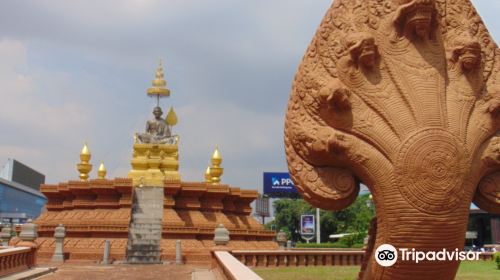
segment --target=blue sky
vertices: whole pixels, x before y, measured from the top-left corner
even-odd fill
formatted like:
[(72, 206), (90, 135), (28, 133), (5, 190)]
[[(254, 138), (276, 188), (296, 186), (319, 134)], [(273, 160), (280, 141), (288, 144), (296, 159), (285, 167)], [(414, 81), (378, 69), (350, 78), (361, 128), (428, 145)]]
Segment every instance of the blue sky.
[[(294, 73), (319, 23), (330, 4), (331, 0), (297, 1), (173, 0), (169, 1), (137, 0), (107, 1), (1, 1), (0, 6), (0, 128), (0, 165), (11, 156), (46, 174), (48, 183), (77, 179), (76, 163), (84, 141), (88, 141), (92, 154), (93, 178), (100, 160), (104, 161), (110, 177), (125, 177), (130, 167), (132, 133), (144, 130), (144, 122), (150, 118), (154, 101), (146, 97), (145, 91), (153, 79), (158, 59), (163, 58), (168, 86), (172, 92), (171, 98), (161, 101), (164, 111), (174, 105), (180, 121), (174, 131), (181, 136), (180, 150), (181, 176), (185, 181), (200, 181), (215, 145), (219, 145), (224, 161), (223, 182), (244, 188), (261, 188), (263, 171), (286, 171), (283, 144), (284, 114)], [(495, 39), (500, 37), (500, 0), (475, 0), (475, 5)]]

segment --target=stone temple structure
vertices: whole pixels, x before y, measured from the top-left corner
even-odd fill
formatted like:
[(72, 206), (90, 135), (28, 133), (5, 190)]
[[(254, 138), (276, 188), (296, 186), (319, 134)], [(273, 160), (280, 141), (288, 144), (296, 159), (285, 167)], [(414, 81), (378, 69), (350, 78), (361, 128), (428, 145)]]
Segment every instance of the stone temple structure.
[(317, 207), (334, 210), (343, 209), (354, 201), (359, 190), (358, 182), (366, 183), (373, 195), (376, 212), (364, 264), (359, 279), (454, 279), (460, 261), (426, 261), (418, 263), (398, 259), (394, 266), (383, 267), (375, 261), (374, 250), (383, 244), (390, 244), (397, 248), (414, 248), (420, 251), (463, 250), (470, 202), (491, 213), (500, 213), (500, 75), (500, 51), (469, 0), (335, 0), (320, 25), (301, 63), (292, 86), (285, 126), (285, 144), (290, 173), (304, 198)]
[(264, 229), (251, 215), (250, 203), (257, 198), (257, 191), (245, 190), (220, 183), (223, 170), (221, 166), (222, 158), (218, 148), (213, 154), (205, 175), (205, 182), (182, 182), (179, 171), (178, 136), (172, 133), (172, 129), (177, 123), (177, 116), (172, 108), (163, 120), (159, 99), (170, 95), (163, 77), (163, 70), (160, 63), (152, 87), (148, 89), (148, 95), (158, 98), (153, 112), (154, 118), (146, 123), (146, 132), (134, 134), (132, 166), (127, 178), (107, 179), (104, 163), (98, 169), (98, 178), (89, 179), (91, 153), (86, 143), (80, 154), (81, 161), (77, 166), (81, 180), (73, 180), (53, 185), (42, 185), (40, 189), (48, 198), (45, 212), (35, 222), (38, 226), (38, 237), (35, 242), (39, 245), (38, 257), (42, 259), (51, 259), (55, 247), (54, 230), (60, 224), (64, 225), (66, 232), (64, 243), (65, 258), (71, 260), (102, 260), (105, 240), (110, 240), (110, 259), (125, 260), (130, 263), (156, 263), (167, 260), (174, 261), (176, 239), (182, 242), (183, 262), (210, 262), (210, 251), (214, 246), (214, 230), (221, 223), (229, 230), (231, 239), (225, 247), (229, 249), (274, 249), (278, 247), (274, 240), (275, 233)]

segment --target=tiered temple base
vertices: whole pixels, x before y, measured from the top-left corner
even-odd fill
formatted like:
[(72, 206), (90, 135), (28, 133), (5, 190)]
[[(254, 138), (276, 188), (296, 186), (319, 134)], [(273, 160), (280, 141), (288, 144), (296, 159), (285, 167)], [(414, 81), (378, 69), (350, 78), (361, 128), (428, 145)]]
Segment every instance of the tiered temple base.
[[(117, 178), (113, 180), (99, 179), (84, 182), (78, 181), (71, 181), (57, 185), (41, 185), (41, 191), (48, 197), (47, 210), (35, 221), (39, 227), (39, 238), (35, 241), (39, 244), (38, 257), (42, 259), (50, 259), (54, 251), (54, 228), (59, 224), (64, 224), (67, 233), (64, 246), (66, 257), (71, 260), (102, 260), (105, 240), (110, 240), (111, 245), (110, 258), (117, 260), (125, 260), (131, 215), (133, 188), (131, 179)], [(210, 251), (213, 247), (214, 228), (219, 224), (223, 224), (230, 232), (231, 240), (228, 245), (228, 249), (242, 250), (257, 249), (277, 249), (277, 245), (274, 241), (275, 231), (263, 230), (262, 226), (252, 217), (250, 203), (258, 196), (256, 191), (233, 188), (226, 185), (214, 185), (203, 183), (165, 182), (163, 189), (164, 194), (161, 251), (162, 261), (175, 259), (175, 240), (181, 239), (184, 262), (210, 262)]]

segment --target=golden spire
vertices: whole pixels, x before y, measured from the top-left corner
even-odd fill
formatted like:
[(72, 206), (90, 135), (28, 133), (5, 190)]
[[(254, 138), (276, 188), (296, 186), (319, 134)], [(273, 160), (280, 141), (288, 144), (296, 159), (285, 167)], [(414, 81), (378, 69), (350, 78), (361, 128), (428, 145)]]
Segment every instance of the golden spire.
[(80, 154), (80, 158), (82, 163), (88, 163), (91, 157), (91, 155), (90, 151), (86, 142), (85, 143), (82, 149)]
[(156, 72), (156, 77), (152, 82), (152, 87), (148, 88), (147, 91), (147, 95), (152, 97), (156, 96), (158, 100), (158, 102), (160, 97), (166, 97), (170, 96), (170, 91), (166, 86), (166, 82), (164, 78), (164, 74), (162, 65), (162, 61), (160, 60), (158, 68)]
[(219, 166), (221, 164), (222, 160), (222, 158), (218, 148), (218, 146), (216, 146), (216, 148), (213, 153), (211, 161), (214, 166)]
[(103, 162), (102, 161), (98, 169), (98, 178), (101, 179), (105, 179), (107, 172), (107, 171), (105, 167)]
[(87, 145), (87, 143), (85, 143), (82, 149), (80, 154), (80, 158), (81, 162), (77, 164), (77, 169), (80, 173), (79, 177), (82, 181), (86, 181), (89, 177), (89, 175), (88, 175), (92, 169), (92, 165), (89, 162), (91, 158), (91, 154), (89, 149)]
[(165, 120), (166, 122), (169, 126), (174, 126), (176, 125), (178, 121), (177, 116), (173, 108), (174, 107), (171, 107), (167, 115)]
[(210, 167), (211, 183), (214, 184), (219, 184), (221, 180), (220, 176), (221, 177), (223, 173), (223, 168), (219, 167), (222, 162), (222, 158), (220, 153), (218, 147), (216, 147), (211, 159), (212, 166)]
[(212, 181), (211, 182), (210, 166), (208, 166), (205, 172), (205, 182), (207, 183), (211, 183)]

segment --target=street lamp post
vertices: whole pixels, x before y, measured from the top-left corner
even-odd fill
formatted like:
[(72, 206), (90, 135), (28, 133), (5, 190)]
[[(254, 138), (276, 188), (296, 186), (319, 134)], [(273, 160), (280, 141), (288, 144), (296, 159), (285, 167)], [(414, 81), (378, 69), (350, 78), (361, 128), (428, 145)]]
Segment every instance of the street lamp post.
[(320, 234), (320, 209), (318, 208), (316, 208), (316, 239), (316, 243), (319, 244), (321, 243)]

